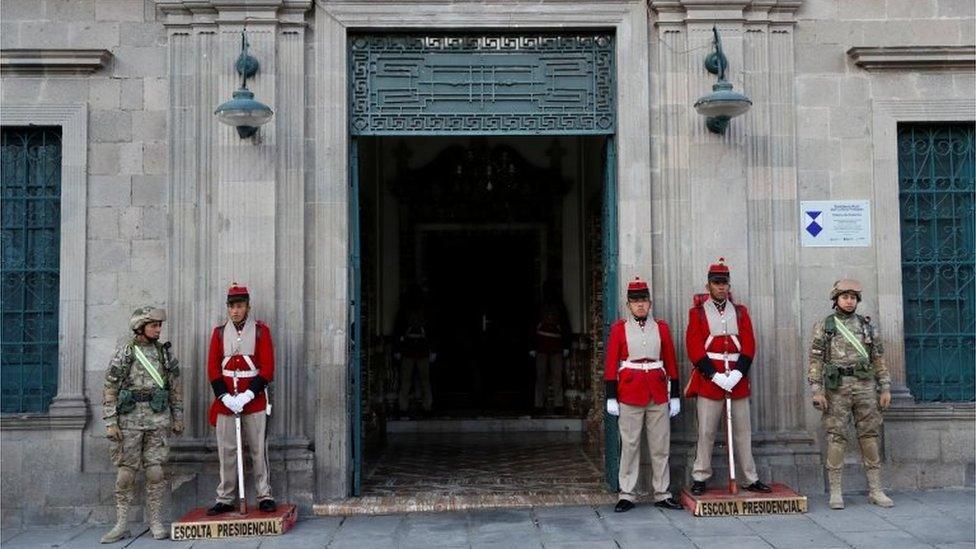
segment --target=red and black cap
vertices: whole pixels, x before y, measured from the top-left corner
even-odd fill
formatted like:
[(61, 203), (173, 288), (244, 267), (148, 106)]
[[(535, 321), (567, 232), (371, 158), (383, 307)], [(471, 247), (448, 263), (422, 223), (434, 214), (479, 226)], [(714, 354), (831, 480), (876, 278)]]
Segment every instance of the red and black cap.
[(247, 288), (235, 282), (234, 281), (228, 289), (227, 298), (227, 305), (238, 302), (249, 302), (249, 293)]
[(627, 297), (629, 300), (650, 299), (650, 293), (646, 282), (637, 277), (628, 284), (627, 293)]
[(730, 271), (728, 267), (725, 263), (725, 257), (720, 257), (717, 263), (714, 263), (709, 266), (707, 276), (709, 282), (728, 283), (730, 280)]

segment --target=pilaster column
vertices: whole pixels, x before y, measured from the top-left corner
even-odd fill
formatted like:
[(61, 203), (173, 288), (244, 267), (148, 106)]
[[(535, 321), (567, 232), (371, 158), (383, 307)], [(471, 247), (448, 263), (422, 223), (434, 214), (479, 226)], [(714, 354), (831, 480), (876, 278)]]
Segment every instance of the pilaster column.
[[(748, 306), (757, 335), (757, 354), (753, 374), (753, 430), (771, 433), (802, 430), (803, 372), (799, 342), (799, 293), (797, 273), (796, 169), (793, 94), (793, 15), (800, 2), (746, 0), (718, 2), (674, 0), (650, 0), (654, 29), (651, 38), (657, 61), (651, 65), (658, 108), (651, 127), (660, 170), (652, 187), (655, 218), (660, 226), (659, 262), (668, 268), (655, 270), (655, 299), (659, 313), (675, 320), (675, 341), (683, 341), (687, 311), (693, 294), (704, 292), (706, 265), (724, 255), (732, 270), (732, 291), (737, 300)], [(755, 102), (751, 112), (732, 121), (725, 136), (709, 133), (693, 106), (697, 98), (710, 92), (716, 78), (703, 69), (704, 58), (712, 51), (712, 26), (717, 26), (729, 64), (728, 80)], [(679, 439), (692, 434), (690, 415), (679, 424)], [(690, 376), (691, 365), (684, 360), (682, 378)]]
[[(312, 1), (269, 0), (264, 2), (156, 0), (169, 35), (170, 110), (170, 205), (172, 217), (170, 296), (171, 324), (174, 346), (184, 364), (188, 426), (186, 446), (196, 447), (209, 436), (206, 414), (213, 397), (205, 370), (211, 328), (226, 318), (225, 291), (232, 281), (249, 286), (254, 316), (270, 324), (275, 344), (276, 368), (270, 433), (276, 445), (308, 448), (300, 404), (303, 398), (304, 252), (304, 49), (305, 15)], [(276, 116), (252, 138), (241, 139), (233, 128), (218, 123), (212, 111), (242, 84), (233, 66), (241, 50), (241, 31), (246, 29), (251, 53), (260, 62), (260, 70), (246, 83), (257, 99), (273, 108)]]

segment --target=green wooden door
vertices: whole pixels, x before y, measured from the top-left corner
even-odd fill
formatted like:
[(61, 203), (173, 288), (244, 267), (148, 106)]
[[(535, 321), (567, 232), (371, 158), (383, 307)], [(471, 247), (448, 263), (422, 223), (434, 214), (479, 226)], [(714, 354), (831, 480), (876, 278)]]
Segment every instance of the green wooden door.
[(60, 128), (25, 127), (1, 129), (2, 157), (0, 161), (0, 208), (2, 212), (2, 260), (0, 264), (0, 312), (3, 321), (0, 336), (1, 412), (46, 412), (57, 389), (59, 286), (61, 152)]
[[(603, 233), (603, 325), (604, 347), (609, 337), (610, 327), (618, 316), (618, 243), (616, 173), (616, 148), (613, 136), (607, 138), (604, 151), (604, 162)], [(604, 431), (605, 439), (604, 452), (606, 481), (611, 490), (615, 492), (619, 490), (620, 437), (617, 417), (604, 412)]]
[(942, 124), (903, 124), (898, 129), (899, 190), (900, 206), (905, 346), (907, 383), (914, 398), (924, 401), (974, 401), (974, 371), (973, 358), (976, 351), (976, 291), (974, 287), (974, 246), (974, 127), (972, 123)]

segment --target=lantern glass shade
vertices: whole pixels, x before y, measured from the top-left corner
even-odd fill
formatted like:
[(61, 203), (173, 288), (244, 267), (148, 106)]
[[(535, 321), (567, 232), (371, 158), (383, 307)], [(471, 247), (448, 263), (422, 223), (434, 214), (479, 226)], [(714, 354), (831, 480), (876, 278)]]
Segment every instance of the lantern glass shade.
[(728, 119), (745, 113), (752, 107), (752, 101), (744, 95), (733, 90), (731, 84), (723, 80), (714, 85), (712, 93), (703, 96), (696, 101), (694, 107), (699, 114), (707, 117), (722, 118)]
[(258, 101), (254, 100), (254, 93), (244, 88), (240, 88), (233, 93), (233, 98), (217, 107), (215, 114), (222, 123), (236, 127), (256, 128), (268, 122), (274, 116), (271, 108)]

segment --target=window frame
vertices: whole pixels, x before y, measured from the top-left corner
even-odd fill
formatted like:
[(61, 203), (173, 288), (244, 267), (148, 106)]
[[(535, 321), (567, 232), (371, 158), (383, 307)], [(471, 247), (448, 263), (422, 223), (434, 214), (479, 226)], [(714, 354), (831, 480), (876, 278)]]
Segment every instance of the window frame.
[[(876, 255), (879, 323), (884, 329), (886, 362), (891, 372), (895, 396), (907, 397), (907, 402), (914, 402), (907, 387), (904, 333), (903, 291), (898, 166), (898, 124), (903, 123), (936, 123), (947, 122), (976, 123), (976, 99), (935, 99), (931, 100), (874, 100), (873, 105), (873, 199), (876, 218), (873, 229)], [(925, 406), (939, 406), (946, 405), (970, 409), (973, 403), (957, 402), (919, 403)]]
[(0, 413), (0, 430), (83, 430), (88, 418), (88, 404), (84, 394), (85, 355), (85, 312), (87, 245), (87, 132), (88, 106), (83, 104), (49, 104), (29, 105), (5, 104), (0, 112), (0, 126), (60, 126), (62, 135), (61, 180), (61, 217), (60, 240), (58, 385), (56, 394), (47, 412), (17, 413)]

